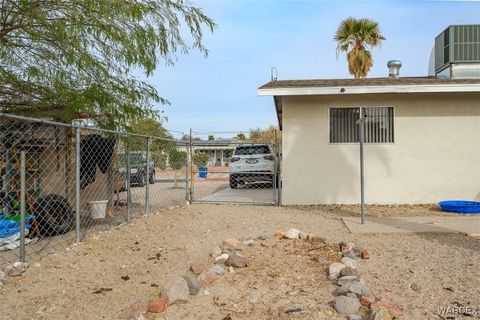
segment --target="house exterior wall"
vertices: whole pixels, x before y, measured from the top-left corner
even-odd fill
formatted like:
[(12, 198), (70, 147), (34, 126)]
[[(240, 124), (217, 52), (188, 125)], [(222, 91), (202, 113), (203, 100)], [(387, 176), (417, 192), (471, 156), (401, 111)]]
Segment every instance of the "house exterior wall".
[(447, 199), (480, 200), (480, 93), (413, 94), (376, 94), (333, 96), (283, 96), (283, 152), (282, 175), (283, 182), (282, 199), (283, 204), (352, 204), (360, 202), (359, 162), (359, 144), (329, 144), (329, 107), (359, 107), (394, 106), (395, 143), (389, 144), (365, 144), (365, 194), (367, 203), (378, 204), (410, 204), (433, 203)]

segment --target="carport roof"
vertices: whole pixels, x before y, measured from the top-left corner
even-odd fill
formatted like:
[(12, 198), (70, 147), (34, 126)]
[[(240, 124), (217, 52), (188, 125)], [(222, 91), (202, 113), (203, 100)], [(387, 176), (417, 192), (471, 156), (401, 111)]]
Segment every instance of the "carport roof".
[(360, 94), (404, 93), (451, 92), (476, 92), (480, 93), (480, 78), (472, 79), (444, 79), (433, 77), (406, 77), (394, 78), (385, 77), (381, 78), (343, 79), (316, 79), (294, 80), (276, 80), (265, 84), (258, 88), (258, 96), (273, 96), (278, 119), (280, 127), (282, 126), (282, 97), (296, 95), (337, 95)]

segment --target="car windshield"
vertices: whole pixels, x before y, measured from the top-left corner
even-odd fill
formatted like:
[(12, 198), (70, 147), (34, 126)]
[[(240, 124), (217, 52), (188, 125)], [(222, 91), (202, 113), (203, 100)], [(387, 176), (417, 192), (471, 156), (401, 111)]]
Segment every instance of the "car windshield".
[[(131, 153), (130, 156), (130, 164), (133, 165), (137, 165), (145, 163), (146, 159), (143, 154), (139, 153)], [(126, 155), (124, 154), (120, 154), (117, 158), (117, 167), (126, 167), (127, 159)]]
[(265, 154), (269, 154), (270, 150), (268, 146), (266, 145), (254, 145), (250, 146), (240, 146), (236, 148), (234, 155), (250, 155)]

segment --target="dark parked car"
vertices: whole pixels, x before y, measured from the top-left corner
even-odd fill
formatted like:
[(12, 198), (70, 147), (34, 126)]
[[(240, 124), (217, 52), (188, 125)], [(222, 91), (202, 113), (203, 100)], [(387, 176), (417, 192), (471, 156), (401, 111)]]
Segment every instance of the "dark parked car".
[[(137, 152), (130, 152), (130, 182), (131, 186), (144, 186), (148, 181), (151, 185), (155, 183), (155, 173), (154, 162), (150, 160), (149, 169), (149, 174), (147, 174), (147, 161), (146, 152), (139, 151)], [(117, 166), (120, 176), (123, 176), (124, 185), (126, 185), (127, 173), (126, 175), (127, 169), (126, 171), (127, 165), (126, 156), (122, 155), (118, 160)]]

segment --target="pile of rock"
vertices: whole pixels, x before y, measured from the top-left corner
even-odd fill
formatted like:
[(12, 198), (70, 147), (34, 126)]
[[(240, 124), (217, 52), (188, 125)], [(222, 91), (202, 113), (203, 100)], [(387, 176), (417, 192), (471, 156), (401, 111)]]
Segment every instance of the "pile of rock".
[(302, 239), (300, 240), (305, 240), (313, 242), (321, 243), (325, 243), (326, 239), (320, 236), (313, 233), (307, 233), (294, 228), (291, 228), (284, 232), (280, 231), (275, 232), (275, 236), (281, 238), (293, 240)]
[(2, 272), (0, 269), (0, 285), (4, 285), (7, 281), (7, 276), (10, 277), (16, 277), (20, 276), (26, 271), (29, 266), (29, 264), (25, 262), (25, 263), (19, 261), (17, 262), (16, 262), (12, 265), (7, 266)]
[(369, 255), (368, 251), (357, 247), (352, 242), (342, 243), (340, 245), (341, 262), (332, 263), (329, 267), (329, 280), (336, 281), (339, 287), (335, 290), (336, 297), (333, 304), (336, 311), (341, 314), (347, 315), (349, 320), (358, 320), (362, 319), (360, 312), (372, 320), (389, 320), (394, 319), (403, 315), (403, 310), (399, 307), (389, 300), (375, 296), (370, 288), (361, 276), (358, 267), (358, 259), (368, 259)]
[(220, 246), (215, 246), (210, 253), (211, 258), (214, 264), (203, 262), (193, 262), (190, 266), (189, 270), (186, 274), (168, 279), (163, 286), (159, 297), (151, 300), (147, 304), (137, 300), (125, 310), (125, 318), (133, 320), (143, 320), (146, 313), (160, 313), (165, 311), (168, 305), (187, 302), (190, 295), (197, 295), (203, 288), (203, 293), (207, 295), (210, 293), (205, 289), (209, 286), (218, 278), (225, 275), (226, 271), (222, 266), (228, 267), (228, 273), (234, 273), (236, 268), (244, 268), (249, 265), (249, 261), (241, 255), (242, 248), (246, 246), (253, 246), (255, 242), (252, 238), (248, 238), (240, 240), (232, 238), (223, 240)]

